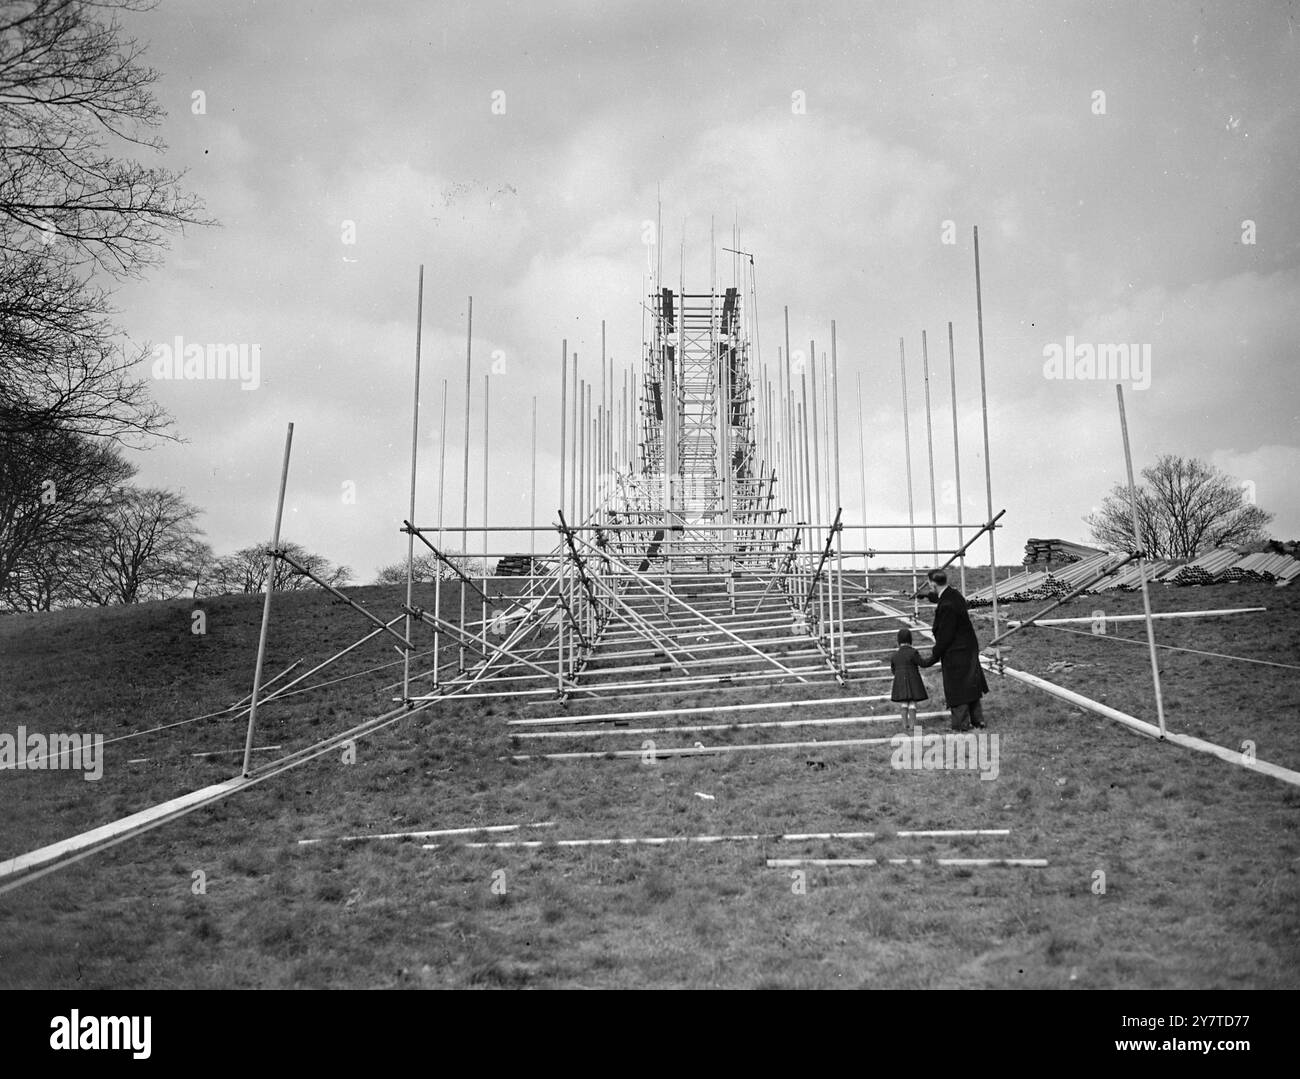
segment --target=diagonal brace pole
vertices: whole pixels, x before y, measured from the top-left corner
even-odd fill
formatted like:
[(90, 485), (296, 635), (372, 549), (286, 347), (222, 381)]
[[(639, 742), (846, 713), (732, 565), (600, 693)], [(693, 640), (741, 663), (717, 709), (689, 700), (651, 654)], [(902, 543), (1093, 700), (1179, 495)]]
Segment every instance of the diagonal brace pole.
[(297, 562), (281, 550), (271, 550), (270, 554), (292, 566), (298, 573), (309, 578), (330, 593), (359, 612), (379, 629), (388, 633), (400, 643), (403, 649), (413, 648), (409, 641), (368, 610)]

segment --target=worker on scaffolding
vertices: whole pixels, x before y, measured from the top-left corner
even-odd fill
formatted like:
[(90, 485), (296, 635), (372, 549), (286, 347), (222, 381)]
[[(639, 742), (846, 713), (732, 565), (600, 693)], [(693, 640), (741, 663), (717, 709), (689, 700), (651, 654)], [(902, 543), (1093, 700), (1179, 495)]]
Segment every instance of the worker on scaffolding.
[(957, 732), (986, 727), (982, 711), (981, 699), (989, 690), (979, 658), (980, 646), (969, 615), (966, 601), (960, 592), (948, 585), (946, 571), (931, 570), (927, 575), (932, 587), (926, 598), (937, 605), (932, 630), (934, 643), (928, 658), (920, 663), (923, 668), (941, 664), (945, 701), (951, 713), (951, 728)]

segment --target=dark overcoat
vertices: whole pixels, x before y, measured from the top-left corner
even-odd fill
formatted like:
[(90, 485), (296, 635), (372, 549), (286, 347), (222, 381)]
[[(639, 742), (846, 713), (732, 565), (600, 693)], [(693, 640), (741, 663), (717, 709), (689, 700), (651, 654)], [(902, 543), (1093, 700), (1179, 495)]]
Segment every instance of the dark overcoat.
[(921, 656), (912, 646), (904, 644), (890, 657), (890, 666), (894, 676), (891, 700), (897, 702), (920, 701), (928, 699), (928, 693), (919, 672)]
[(947, 587), (940, 596), (936, 608), (932, 631), (935, 639), (929, 658), (920, 663), (924, 668), (941, 663), (945, 700), (948, 707), (972, 703), (990, 691), (979, 661), (979, 644), (969, 614), (965, 598), (955, 588)]

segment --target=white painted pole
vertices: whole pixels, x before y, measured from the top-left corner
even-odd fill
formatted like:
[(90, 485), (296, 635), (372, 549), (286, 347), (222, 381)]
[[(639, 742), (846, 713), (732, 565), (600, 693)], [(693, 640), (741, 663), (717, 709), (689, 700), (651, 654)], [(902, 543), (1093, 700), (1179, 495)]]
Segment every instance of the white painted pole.
[(887, 858), (881, 859), (859, 858), (839, 858), (835, 859), (815, 858), (766, 859), (767, 868), (785, 868), (808, 866), (828, 868), (839, 867), (869, 867), (878, 865), (899, 866), (925, 866), (967, 868), (1001, 867), (1006, 868), (1045, 868), (1050, 863), (1045, 859), (1023, 858), (936, 858), (932, 859), (914, 858)]
[[(560, 847), (578, 847), (632, 845), (665, 846), (676, 844), (711, 844), (727, 842), (805, 842), (821, 840), (856, 840), (879, 838), (876, 832), (850, 832), (790, 833), (785, 834), (765, 833), (638, 837), (634, 836), (549, 840), (545, 843), (537, 840), (507, 841), (469, 841), (456, 845), (472, 849), (535, 849), (544, 845)], [(1010, 834), (1009, 829), (954, 829), (950, 830), (902, 830), (892, 833), (894, 837), (907, 838), (980, 837), (1006, 836)], [(951, 864), (970, 864), (978, 860), (948, 859)], [(399, 836), (418, 837), (434, 833), (395, 833)], [(425, 844), (422, 849), (437, 849), (439, 844)], [(471, 829), (443, 834), (463, 834)]]
[[(1151, 613), (1149, 617), (1154, 620), (1224, 616), (1237, 614), (1265, 612), (1265, 607), (1223, 609)], [(1040, 626), (1054, 626), (1078, 624), (1087, 624), (1097, 621), (1092, 616), (1043, 619), (1036, 619), (1033, 624)], [(1133, 614), (1129, 615), (1105, 615), (1106, 623), (1117, 623), (1139, 621), (1145, 621), (1148, 616), (1144, 614)], [(1008, 620), (1007, 625), (1018, 626), (1024, 623), (1014, 620)]]

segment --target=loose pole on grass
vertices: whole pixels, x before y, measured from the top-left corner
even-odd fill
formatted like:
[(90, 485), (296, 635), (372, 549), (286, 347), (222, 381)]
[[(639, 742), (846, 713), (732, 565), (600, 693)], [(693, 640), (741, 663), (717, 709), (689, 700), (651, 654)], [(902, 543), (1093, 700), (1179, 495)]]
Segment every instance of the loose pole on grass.
[(286, 491), (293, 429), (293, 423), (288, 423), (276, 512), (271, 545), (266, 557), (266, 589), (250, 705), (242, 772), (245, 777), (249, 774), (257, 711), (268, 634), (276, 565), (274, 553), (279, 547), (283, 509)]
[(1122, 385), (1117, 383), (1116, 388), (1120, 422), (1123, 440), (1128, 491), (1132, 517), (1134, 543), (1142, 596), (1160, 735), (1164, 739), (1166, 731), (1162, 692), (1146, 572), (1143, 567), (1143, 556), (1144, 538), (1141, 531), (1128, 430), (1122, 389)]
[[(413, 522), (416, 518), (415, 511), (418, 449), (418, 431), (421, 353), (422, 309), (424, 268), (422, 264), (419, 268), (417, 295), (417, 318), (413, 399), (411, 467), (409, 501), (409, 520)], [(406, 605), (408, 609), (413, 605), (414, 559), (414, 531), (408, 534), (408, 553), (406, 583)], [(409, 704), (410, 650), (403, 650), (403, 701)], [(405, 624), (405, 638), (411, 641), (412, 627), (411, 614), (407, 614)]]

